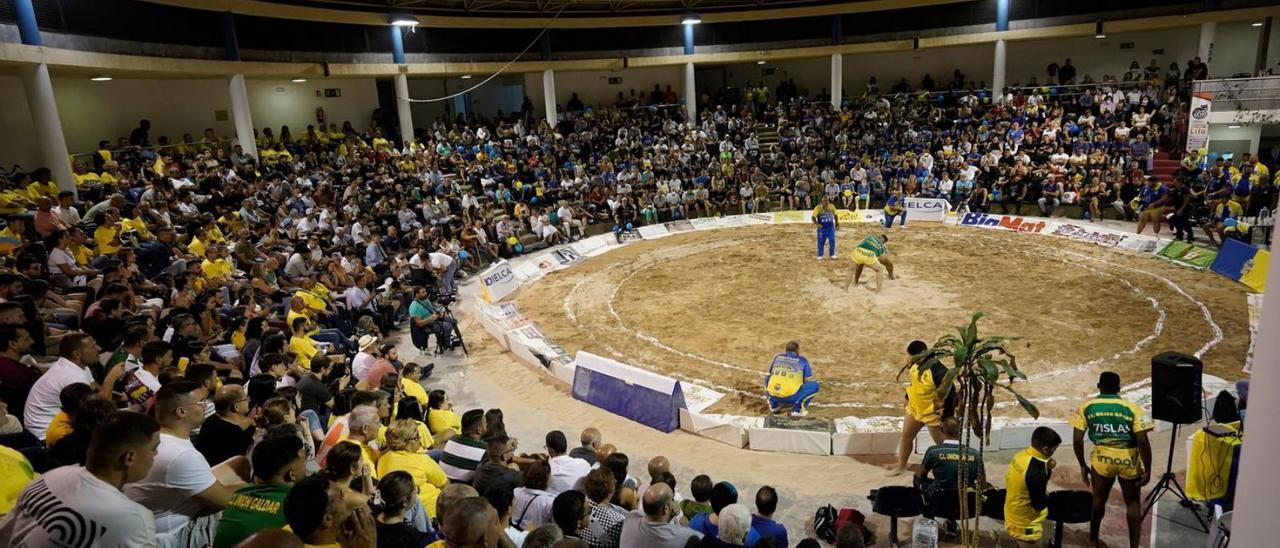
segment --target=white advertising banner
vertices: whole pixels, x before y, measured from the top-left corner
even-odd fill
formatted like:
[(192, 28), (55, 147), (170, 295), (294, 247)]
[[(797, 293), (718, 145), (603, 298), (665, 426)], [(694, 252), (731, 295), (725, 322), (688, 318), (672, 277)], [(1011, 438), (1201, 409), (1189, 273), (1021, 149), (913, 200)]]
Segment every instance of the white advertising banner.
[(1191, 152), (1208, 147), (1209, 130), (1212, 100), (1212, 92), (1200, 92), (1192, 94), (1188, 124), (1188, 133), (1186, 151)]
[(945, 199), (931, 198), (920, 198), (910, 197), (905, 199), (905, 205), (908, 212), (907, 217), (909, 221), (930, 221), (939, 222), (944, 221), (950, 208), (950, 204)]
[(484, 299), (490, 303), (498, 302), (513, 293), (519, 286), (519, 282), (515, 273), (508, 261), (502, 260), (483, 272), (481, 280)]

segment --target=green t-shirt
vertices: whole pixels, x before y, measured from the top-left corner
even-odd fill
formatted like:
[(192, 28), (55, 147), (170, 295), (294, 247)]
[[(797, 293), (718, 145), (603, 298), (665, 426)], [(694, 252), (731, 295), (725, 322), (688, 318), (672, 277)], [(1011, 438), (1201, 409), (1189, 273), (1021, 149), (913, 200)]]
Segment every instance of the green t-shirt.
[(429, 301), (421, 301), (413, 300), (409, 308), (410, 317), (424, 319), (429, 318), (433, 313), (431, 306)]
[(1137, 404), (1116, 394), (1102, 394), (1082, 405), (1069, 421), (1073, 428), (1084, 431), (1088, 434), (1090, 441), (1096, 445), (1122, 449), (1131, 449), (1137, 447), (1137, 433), (1151, 430), (1155, 426), (1151, 420)]
[(867, 236), (858, 244), (857, 248), (866, 250), (871, 252), (877, 257), (882, 256), (885, 252), (885, 248), (882, 242), (874, 236)]
[(229, 548), (240, 542), (255, 532), (267, 528), (281, 528), (287, 523), (283, 511), (283, 503), (290, 489), (288, 484), (254, 484), (246, 485), (237, 490), (223, 511), (218, 525), (213, 548)]
[(956, 488), (960, 473), (961, 466), (967, 467), (965, 479), (968, 485), (974, 485), (977, 479), (983, 472), (983, 464), (977, 451), (972, 448), (962, 449), (958, 443), (950, 442), (945, 442), (929, 448), (925, 453), (922, 464), (923, 469), (930, 471), (935, 480), (935, 484), (943, 488)]

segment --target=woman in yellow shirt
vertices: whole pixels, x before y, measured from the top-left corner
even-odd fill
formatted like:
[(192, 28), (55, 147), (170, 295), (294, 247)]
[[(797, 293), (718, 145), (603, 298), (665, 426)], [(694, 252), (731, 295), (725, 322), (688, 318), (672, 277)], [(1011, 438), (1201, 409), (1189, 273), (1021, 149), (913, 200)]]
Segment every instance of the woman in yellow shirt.
[(449, 480), (439, 465), (427, 455), (420, 452), (423, 446), (421, 422), (409, 420), (396, 420), (386, 431), (386, 450), (378, 461), (377, 467), (380, 475), (401, 471), (408, 473), (413, 479), (419, 491), (418, 496), (428, 514), (432, 517), (436, 517), (436, 502), (442, 489), (448, 484)]
[(447, 429), (453, 429), (456, 434), (462, 433), (461, 417), (453, 411), (453, 405), (443, 390), (434, 390), (428, 394), (428, 404), (427, 425), (433, 436)]

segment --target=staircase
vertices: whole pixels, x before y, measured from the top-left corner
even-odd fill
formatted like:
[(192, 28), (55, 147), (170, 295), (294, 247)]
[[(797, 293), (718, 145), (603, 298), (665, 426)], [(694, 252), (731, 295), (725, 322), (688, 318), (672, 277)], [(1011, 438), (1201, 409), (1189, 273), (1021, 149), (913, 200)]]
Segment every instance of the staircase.
[(768, 150), (770, 147), (779, 143), (779, 137), (775, 125), (770, 125), (760, 124), (756, 126), (756, 133), (759, 140), (760, 150)]
[(1180, 168), (1180, 160), (1173, 157), (1171, 153), (1163, 151), (1157, 151), (1154, 155), (1153, 167), (1151, 175), (1157, 180), (1164, 184), (1171, 184)]

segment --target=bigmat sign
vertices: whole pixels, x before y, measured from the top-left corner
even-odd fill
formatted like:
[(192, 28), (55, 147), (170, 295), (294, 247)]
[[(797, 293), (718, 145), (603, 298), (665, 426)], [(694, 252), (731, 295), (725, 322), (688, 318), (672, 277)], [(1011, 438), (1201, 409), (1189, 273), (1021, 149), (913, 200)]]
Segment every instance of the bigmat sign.
[(1043, 231), (1048, 224), (1043, 221), (1031, 221), (1019, 217), (994, 215), (975, 212), (968, 212), (961, 217), (959, 224), (963, 226), (1024, 232), (1039, 233)]

